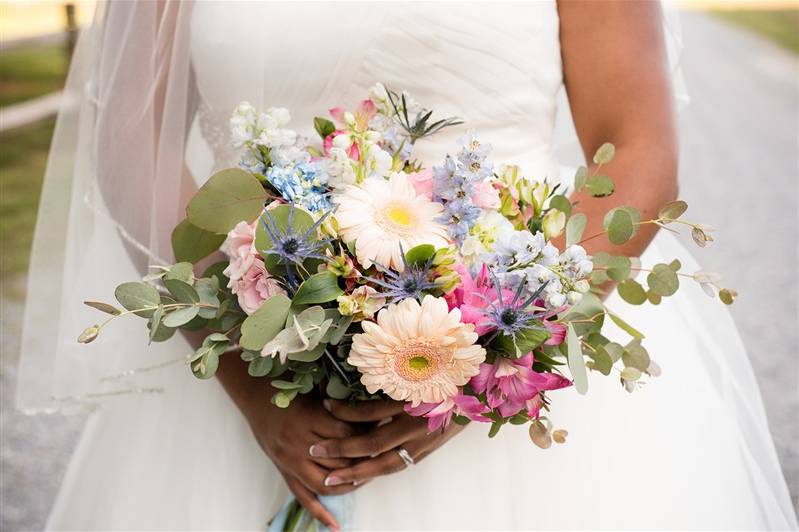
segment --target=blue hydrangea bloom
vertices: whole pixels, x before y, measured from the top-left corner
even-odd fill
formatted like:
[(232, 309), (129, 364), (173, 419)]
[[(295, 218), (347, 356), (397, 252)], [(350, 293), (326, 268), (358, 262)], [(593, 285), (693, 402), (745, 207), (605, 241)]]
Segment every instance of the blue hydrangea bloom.
[(328, 176), (316, 162), (303, 162), (295, 165), (281, 166), (273, 166), (268, 169), (265, 177), (281, 194), (284, 198), (293, 204), (300, 206), (312, 212), (317, 212), (330, 209), (331, 207), (327, 194), (327, 187)]

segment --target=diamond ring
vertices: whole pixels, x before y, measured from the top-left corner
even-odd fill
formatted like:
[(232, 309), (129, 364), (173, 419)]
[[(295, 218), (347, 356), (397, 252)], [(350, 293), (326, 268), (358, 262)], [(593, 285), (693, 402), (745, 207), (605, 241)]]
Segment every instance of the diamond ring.
[(397, 447), (395, 450), (406, 466), (407, 467), (414, 465), (415, 462), (410, 454), (405, 448), (401, 447)]

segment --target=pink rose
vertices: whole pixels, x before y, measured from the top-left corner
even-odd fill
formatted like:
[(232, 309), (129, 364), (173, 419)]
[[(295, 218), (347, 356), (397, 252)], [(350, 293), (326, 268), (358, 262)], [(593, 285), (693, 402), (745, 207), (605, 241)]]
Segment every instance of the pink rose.
[(276, 280), (269, 275), (261, 258), (255, 258), (252, 263), (249, 269), (242, 277), (235, 281), (231, 280), (231, 291), (238, 296), (239, 305), (244, 312), (249, 315), (253, 313), (260, 308), (264, 301), (275, 295), (285, 293)]
[(407, 174), (407, 178), (413, 186), (417, 195), (423, 196), (430, 200), (433, 198), (433, 174), (431, 169), (423, 169), (422, 171)]
[(490, 181), (482, 181), (476, 185), (476, 190), (472, 197), (473, 203), (478, 207), (485, 209), (498, 209), (501, 205), (499, 193)]
[(225, 268), (224, 273), (231, 281), (228, 287), (232, 288), (233, 283), (241, 278), (251, 267), (257, 255), (257, 253), (254, 247), (256, 221), (250, 224), (246, 222), (239, 222), (228, 234), (228, 236), (221, 249), (230, 259), (229, 267)]

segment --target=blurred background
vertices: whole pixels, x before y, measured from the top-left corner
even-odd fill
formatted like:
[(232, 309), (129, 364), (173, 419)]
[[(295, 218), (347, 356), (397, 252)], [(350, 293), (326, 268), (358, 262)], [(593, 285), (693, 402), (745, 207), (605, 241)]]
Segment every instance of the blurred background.
[[(695, 217), (719, 227), (716, 244), (696, 254), (706, 270), (724, 272), (727, 286), (736, 287), (741, 295), (731, 310), (747, 346), (767, 406), (769, 422), (796, 508), (799, 502), (799, 252), (799, 2), (761, 0), (689, 1), (680, 2), (684, 51), (681, 64), (692, 103), (681, 113), (681, 197), (695, 207)], [(49, 143), (77, 29), (91, 18), (93, 2), (0, 1), (0, 447), (0, 531), (41, 530), (85, 419), (81, 417), (26, 416), (14, 410), (14, 391), (27, 263)]]

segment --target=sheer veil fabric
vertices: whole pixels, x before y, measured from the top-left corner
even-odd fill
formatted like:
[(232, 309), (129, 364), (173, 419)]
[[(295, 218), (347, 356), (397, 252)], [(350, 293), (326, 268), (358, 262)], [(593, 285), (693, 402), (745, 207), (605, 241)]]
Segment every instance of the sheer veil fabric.
[[(217, 382), (196, 383), (181, 361), (190, 348), (181, 338), (147, 348), (141, 321), (119, 321), (88, 347), (74, 342), (79, 331), (99, 318), (80, 301), (108, 299), (116, 284), (143, 275), (147, 265), (170, 261), (169, 231), (183, 216), (186, 198), (213, 170), (236, 163), (227, 141), (227, 117), (237, 102), (246, 99), (257, 106), (286, 106), (293, 111), (293, 127), (311, 136), (311, 117), (334, 105), (353, 106), (376, 80), (408, 91), (442, 115), (459, 115), (495, 146), (494, 160), (520, 164), (528, 175), (556, 179), (560, 173), (553, 130), (562, 83), (556, 2), (520, 4), (292, 4), (182, 1), (101, 3), (93, 24), (83, 32), (71, 70), (46, 175), (30, 275), (18, 404), (31, 413), (77, 409), (93, 410), (48, 525), (55, 529), (262, 529), (287, 495), (281, 478), (255, 442), (246, 423)], [(757, 385), (731, 317), (697, 289), (687, 287), (667, 304), (627, 313), (639, 328), (648, 332), (649, 349), (664, 368), (664, 375), (630, 397), (614, 383), (595, 379), (587, 398), (568, 390), (557, 393), (554, 420), (570, 432), (568, 444), (543, 452), (532, 446), (524, 428), (506, 427), (489, 443), (483, 427), (473, 426), (425, 461), (400, 474), (376, 480), (354, 493), (354, 529), (796, 529), (796, 521), (767, 427)], [(686, 270), (699, 268), (674, 237), (661, 234), (642, 259), (645, 264), (679, 256)], [(451, 131), (421, 146), (417, 155), (429, 165), (450, 150), (460, 131)]]

